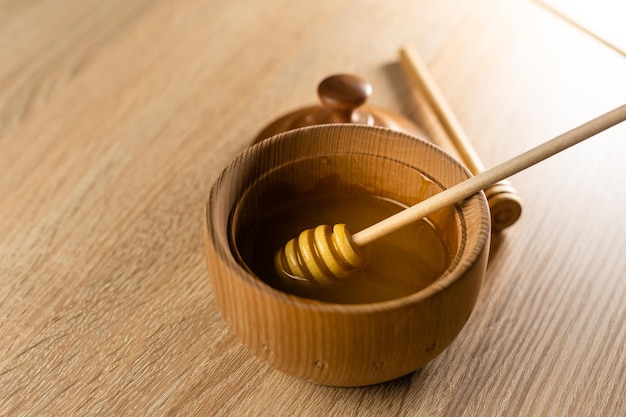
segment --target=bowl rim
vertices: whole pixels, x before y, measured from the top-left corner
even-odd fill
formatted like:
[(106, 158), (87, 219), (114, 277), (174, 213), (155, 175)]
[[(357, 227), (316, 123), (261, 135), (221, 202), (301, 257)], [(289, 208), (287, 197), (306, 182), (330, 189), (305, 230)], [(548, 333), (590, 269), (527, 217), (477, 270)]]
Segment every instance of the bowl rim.
[[(211, 225), (212, 207), (215, 203), (220, 184), (233, 174), (233, 170), (245, 160), (256, 155), (263, 147), (274, 146), (278, 141), (303, 140), (296, 137), (308, 130), (354, 129), (366, 132), (394, 136), (394, 139), (417, 141), (420, 146), (428, 147), (430, 152), (438, 153), (445, 159), (454, 164), (469, 178), (472, 174), (457, 158), (434, 144), (417, 136), (384, 127), (343, 123), (328, 124), (309, 126), (295, 129), (277, 134), (251, 146), (235, 157), (222, 171), (211, 187), (211, 191), (205, 205), (204, 226), (205, 242), (213, 247), (223, 263), (231, 269), (235, 277), (252, 290), (259, 291), (276, 301), (306, 309), (325, 312), (336, 312), (360, 314), (364, 312), (371, 312), (401, 308), (431, 297), (456, 284), (476, 263), (490, 241), (491, 225), (488, 202), (482, 190), (464, 200), (479, 205), (481, 212), (480, 230), (476, 236), (477, 243), (464, 261), (458, 263), (454, 269), (447, 268), (445, 272), (433, 282), (417, 292), (393, 299), (368, 303), (358, 303), (352, 304), (327, 302), (283, 292), (264, 282), (245, 266), (240, 264), (230, 245), (229, 230), (223, 231), (227, 244), (225, 248), (218, 244), (218, 232)], [(455, 209), (461, 222), (465, 222), (464, 209), (455, 203)], [(467, 243), (458, 250), (465, 251), (471, 249)], [(233, 207), (229, 207), (232, 216)]]

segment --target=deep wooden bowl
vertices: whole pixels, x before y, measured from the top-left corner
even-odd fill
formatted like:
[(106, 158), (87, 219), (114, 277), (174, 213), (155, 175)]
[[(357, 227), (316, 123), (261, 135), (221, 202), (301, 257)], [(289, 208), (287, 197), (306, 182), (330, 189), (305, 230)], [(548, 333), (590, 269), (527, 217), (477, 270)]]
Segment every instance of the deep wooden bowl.
[(490, 234), (490, 217), (488, 205), (482, 192), (429, 217), (451, 250), (452, 264), (435, 282), (414, 294), (387, 301), (365, 304), (334, 304), (317, 301), (281, 292), (258, 279), (241, 260), (234, 237), (240, 227), (247, 227), (286, 197), (313, 189), (320, 182), (334, 178), (366, 188), (375, 194), (412, 204), (468, 178), (470, 173), (451, 156), (428, 142), (390, 129), (360, 125), (332, 124), (298, 129), (280, 134), (251, 147), (225, 168), (213, 187), (206, 207), (205, 240), (208, 269), (216, 302), (231, 330), (249, 350), (281, 371), (317, 383), (336, 386), (362, 386), (395, 379), (418, 369), (442, 352), (460, 332), (474, 307), (487, 264)]

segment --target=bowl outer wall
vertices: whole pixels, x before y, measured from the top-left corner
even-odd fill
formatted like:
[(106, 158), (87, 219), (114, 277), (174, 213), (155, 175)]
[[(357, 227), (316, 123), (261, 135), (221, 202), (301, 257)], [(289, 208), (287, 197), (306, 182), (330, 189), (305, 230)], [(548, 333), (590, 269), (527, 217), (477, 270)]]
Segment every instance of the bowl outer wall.
[[(431, 144), (408, 135), (382, 128), (353, 125), (326, 125), (300, 129), (280, 134), (250, 148), (232, 162), (222, 173), (212, 189), (205, 218), (205, 243), (208, 269), (216, 302), (231, 330), (250, 351), (283, 372), (317, 383), (336, 386), (360, 386), (391, 380), (418, 369), (443, 351), (458, 335), (473, 309), (486, 268), (489, 244), (489, 208), (482, 192), (462, 202), (463, 218), (473, 219), (467, 238), (470, 243), (464, 251), (461, 262), (454, 271), (418, 293), (399, 299), (377, 303), (357, 305), (328, 304), (289, 295), (273, 289), (253, 276), (236, 261), (230, 249), (228, 239), (228, 220), (242, 190), (263, 172), (276, 166), (286, 159), (295, 159), (330, 149), (334, 152), (359, 152), (364, 150), (410, 163), (421, 158), (438, 158), (436, 179), (447, 187), (469, 177), (469, 172), (453, 157)], [(346, 137), (359, 138), (350, 142)]]

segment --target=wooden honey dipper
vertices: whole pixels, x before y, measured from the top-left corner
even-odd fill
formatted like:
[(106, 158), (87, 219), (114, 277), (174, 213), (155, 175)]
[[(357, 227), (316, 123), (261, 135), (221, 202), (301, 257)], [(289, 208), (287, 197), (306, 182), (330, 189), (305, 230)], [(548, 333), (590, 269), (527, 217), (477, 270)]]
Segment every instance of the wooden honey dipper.
[[(463, 162), (472, 174), (476, 175), (486, 169), (472, 145), (436, 83), (426, 64), (414, 48), (406, 46), (399, 50), (399, 60), (403, 69), (412, 82), (420, 89), (433, 112)], [(508, 180), (502, 180), (487, 187), (484, 191), (489, 203), (492, 223), (492, 231), (498, 232), (512, 225), (519, 219), (522, 209), (522, 200)]]
[(619, 107), (585, 123), (503, 163), (472, 177), (425, 200), (403, 210), (353, 235), (348, 230), (344, 224), (337, 224), (332, 227), (325, 225), (303, 231), (298, 237), (290, 240), (276, 255), (274, 261), (276, 270), (283, 279), (325, 285), (344, 277), (365, 264), (362, 247), (407, 225), (450, 205), (460, 201), (491, 185), (538, 163), (621, 122), (626, 120), (626, 104)]

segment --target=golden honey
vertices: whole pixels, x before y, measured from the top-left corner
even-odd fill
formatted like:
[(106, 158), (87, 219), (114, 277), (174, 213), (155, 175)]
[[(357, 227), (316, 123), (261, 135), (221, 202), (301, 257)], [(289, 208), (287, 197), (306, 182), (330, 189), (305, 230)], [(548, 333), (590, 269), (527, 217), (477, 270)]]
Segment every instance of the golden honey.
[(324, 193), (288, 201), (275, 207), (251, 227), (240, 230), (235, 240), (241, 258), (255, 275), (271, 286), (285, 292), (326, 302), (352, 304), (378, 302), (401, 297), (417, 292), (434, 282), (450, 265), (450, 251), (430, 221), (423, 219), (374, 242), (366, 247), (366, 266), (361, 269), (329, 286), (322, 287), (317, 285), (303, 286), (286, 284), (279, 276), (273, 264), (274, 255), (284, 246), (287, 241), (306, 229), (313, 228), (321, 224), (333, 225), (337, 223), (345, 223), (351, 231), (355, 233), (405, 208), (398, 202), (364, 193)]

